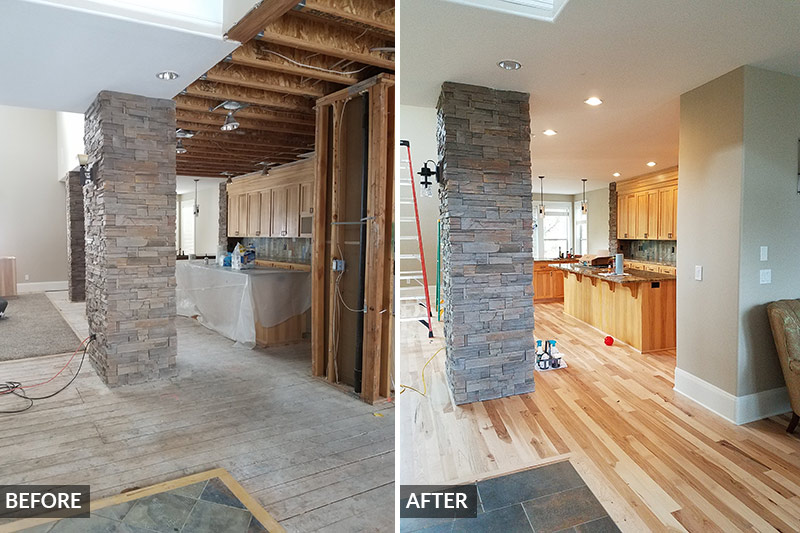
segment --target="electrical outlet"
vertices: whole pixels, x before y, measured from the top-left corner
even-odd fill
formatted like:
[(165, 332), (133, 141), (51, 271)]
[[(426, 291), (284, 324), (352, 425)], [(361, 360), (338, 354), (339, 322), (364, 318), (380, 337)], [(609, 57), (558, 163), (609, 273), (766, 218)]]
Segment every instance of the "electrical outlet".
[(761, 269), (760, 272), (760, 284), (771, 284), (771, 269)]
[(345, 269), (345, 261), (342, 259), (333, 259), (332, 264), (332, 271), (337, 272), (343, 272)]
[(695, 280), (700, 281), (702, 281), (703, 275), (703, 267), (699, 265), (695, 265)]

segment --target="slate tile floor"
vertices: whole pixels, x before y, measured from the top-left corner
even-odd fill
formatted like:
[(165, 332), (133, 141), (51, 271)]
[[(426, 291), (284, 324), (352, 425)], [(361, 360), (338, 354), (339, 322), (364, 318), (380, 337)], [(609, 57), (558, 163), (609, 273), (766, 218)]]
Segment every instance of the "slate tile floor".
[(479, 507), (478, 516), (473, 519), (401, 519), (401, 533), (419, 532), (423, 533), (502, 532), (507, 533), (609, 533), (620, 531), (571, 464), (566, 461), (478, 482)]
[(64, 519), (51, 524), (25, 529), (26, 533), (223, 533), (266, 533), (267, 529), (261, 524), (218, 477), (139, 499), (92, 511), (89, 519)]

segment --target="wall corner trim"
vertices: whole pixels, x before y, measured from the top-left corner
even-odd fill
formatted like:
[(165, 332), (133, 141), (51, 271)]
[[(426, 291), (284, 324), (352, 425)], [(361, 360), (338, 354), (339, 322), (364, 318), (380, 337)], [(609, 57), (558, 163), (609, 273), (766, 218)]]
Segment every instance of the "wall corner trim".
[(675, 385), (673, 390), (736, 425), (740, 425), (791, 411), (786, 386), (738, 397), (727, 392), (679, 368), (675, 368)]

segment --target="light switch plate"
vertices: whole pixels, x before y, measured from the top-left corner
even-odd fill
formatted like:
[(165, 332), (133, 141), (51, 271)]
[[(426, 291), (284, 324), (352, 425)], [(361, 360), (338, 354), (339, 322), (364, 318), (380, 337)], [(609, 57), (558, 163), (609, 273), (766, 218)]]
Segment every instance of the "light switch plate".
[(760, 272), (760, 284), (770, 284), (771, 282), (771, 269), (761, 269)]
[(768, 247), (766, 246), (761, 246), (760, 249), (760, 261), (767, 261), (768, 259)]
[(695, 280), (700, 281), (702, 281), (703, 273), (703, 267), (700, 265), (696, 265), (695, 268)]

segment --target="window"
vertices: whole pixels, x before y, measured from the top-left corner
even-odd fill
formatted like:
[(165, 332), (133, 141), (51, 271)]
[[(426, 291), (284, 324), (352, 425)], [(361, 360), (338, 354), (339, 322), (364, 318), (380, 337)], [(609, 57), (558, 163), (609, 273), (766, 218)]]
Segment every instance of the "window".
[(534, 257), (541, 259), (551, 259), (559, 257), (559, 252), (565, 254), (570, 250), (572, 239), (572, 207), (570, 203), (562, 202), (545, 202), (545, 213), (543, 217), (538, 215), (538, 203), (534, 200), (534, 212), (537, 219), (537, 227), (534, 233)]
[(575, 223), (574, 238), (576, 255), (588, 254), (588, 235), (587, 214), (581, 212), (581, 201), (577, 201), (574, 203)]

